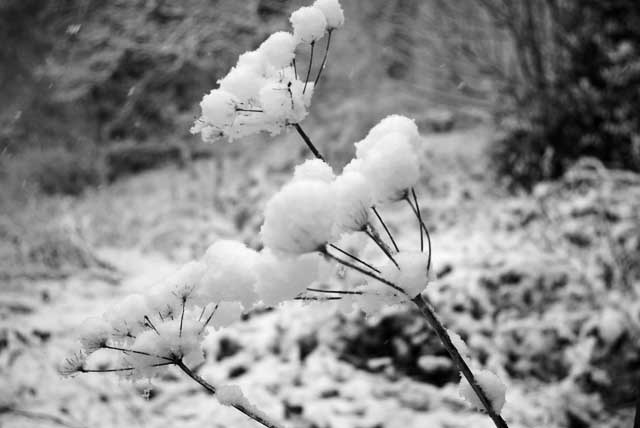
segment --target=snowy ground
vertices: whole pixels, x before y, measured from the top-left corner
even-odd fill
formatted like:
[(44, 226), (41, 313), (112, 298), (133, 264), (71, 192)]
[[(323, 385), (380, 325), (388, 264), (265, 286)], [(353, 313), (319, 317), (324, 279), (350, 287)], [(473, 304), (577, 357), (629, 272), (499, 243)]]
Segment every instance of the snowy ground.
[[(640, 310), (636, 265), (624, 259), (627, 243), (619, 238), (636, 232), (632, 220), (638, 218), (639, 184), (633, 176), (615, 188), (627, 196), (615, 199), (599, 184), (565, 193), (561, 185), (541, 187), (536, 196), (508, 197), (489, 183), (490, 166), (483, 157), (490, 131), (480, 128), (425, 137), (425, 175), (419, 190), (421, 204), (433, 233), (434, 265), (437, 275), (427, 293), (448, 326), (466, 338), (478, 362), (500, 374), (509, 387), (503, 415), (511, 427), (539, 427), (632, 426), (632, 388), (640, 370)], [(257, 426), (235, 410), (223, 407), (177, 371), (148, 383), (134, 385), (110, 375), (92, 374), (63, 379), (57, 372), (65, 357), (76, 348), (75, 331), (82, 319), (102, 312), (114, 299), (148, 286), (185, 260), (200, 255), (206, 246), (220, 237), (235, 237), (255, 246), (262, 204), (292, 169), (291, 140), (253, 157), (267, 161), (234, 157), (219, 176), (210, 161), (202, 161), (185, 170), (166, 169), (137, 176), (73, 201), (55, 202), (59, 215), (47, 221), (60, 223), (98, 262), (82, 268), (72, 261), (65, 265), (65, 275), (20, 275), (12, 265), (0, 297), (0, 427), (150, 427)], [(251, 316), (248, 320), (207, 338), (207, 363), (198, 370), (202, 376), (219, 383), (238, 383), (259, 407), (293, 427), (490, 427), (490, 418), (469, 409), (457, 395), (455, 382), (424, 382), (451, 367), (440, 348), (432, 346), (427, 328), (415, 330), (415, 322), (399, 322), (398, 334), (375, 344), (376, 334), (398, 320), (412, 319), (411, 313), (395, 308), (377, 317), (338, 316), (328, 304), (309, 306), (294, 303), (284, 308)], [(417, 225), (407, 206), (382, 210), (402, 248), (417, 247)], [(599, 220), (604, 199), (608, 211), (605, 222)], [(381, 355), (358, 353), (372, 345)], [(373, 246), (366, 252), (372, 260), (378, 256)]]

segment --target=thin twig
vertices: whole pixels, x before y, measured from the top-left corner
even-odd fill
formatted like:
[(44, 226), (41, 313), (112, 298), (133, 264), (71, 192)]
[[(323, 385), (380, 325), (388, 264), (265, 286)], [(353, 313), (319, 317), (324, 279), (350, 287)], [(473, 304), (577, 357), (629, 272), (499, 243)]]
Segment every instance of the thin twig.
[(379, 237), (372, 228), (368, 228), (362, 229), (377, 245), (389, 259), (393, 262), (395, 266), (399, 269), (399, 265), (398, 264), (391, 254), (390, 250), (386, 246), (380, 239)]
[(214, 315), (218, 308), (219, 304), (216, 304), (211, 313), (203, 325), (199, 332), (200, 333), (202, 333), (207, 326)]
[(323, 301), (338, 300), (342, 300), (342, 297), (338, 296), (324, 296), (320, 297), (316, 296), (297, 296), (293, 298), (293, 300), (306, 301)]
[(264, 111), (265, 110), (257, 109), (247, 109), (236, 107), (235, 110), (237, 112), (250, 112), (263, 113)]
[(501, 416), (495, 412), (490, 401), (476, 380), (472, 372), (452, 342), (450, 337), (446, 329), (436, 316), (432, 308), (426, 302), (420, 293), (412, 299), (434, 331), (450, 355), (455, 365), (469, 383), (473, 390), (480, 400), (486, 411), (493, 421), (497, 428), (508, 428), (507, 424)]
[(358, 257), (344, 250), (333, 244), (329, 244), (330, 247), (345, 255), (354, 260), (357, 261), (365, 266), (378, 273), (381, 273), (381, 271)]
[(310, 59), (306, 77), (303, 89), (303, 94), (305, 93), (310, 74), (312, 66), (313, 60), (315, 41), (312, 41), (311, 44)]
[[(422, 219), (421, 212), (417, 198), (414, 188), (411, 188), (411, 190), (417, 211), (418, 223), (420, 239), (420, 251), (423, 252), (424, 250), (424, 239), (422, 227)], [(411, 205), (408, 194), (406, 197), (407, 202)], [(430, 255), (430, 250), (429, 253)]]
[(151, 321), (149, 317), (146, 315), (144, 315), (144, 320), (147, 324), (150, 327), (154, 330), (157, 335), (161, 335), (160, 334), (154, 325)]
[(418, 212), (411, 202), (407, 197), (406, 201), (407, 200), (412, 209), (414, 213), (418, 219), (422, 228), (424, 231), (427, 238), (428, 252), (428, 258), (427, 271), (429, 271), (431, 263), (431, 241), (430, 234), (427, 228)]
[(399, 252), (399, 249), (389, 229), (386, 224), (383, 220), (376, 207), (372, 205), (372, 209), (391, 241), (396, 252)]
[(322, 72), (325, 66), (327, 60), (331, 39), (331, 37), (333, 29), (329, 29), (328, 31), (328, 35), (326, 47), (324, 55), (320, 68), (316, 77), (314, 81), (314, 92)]
[[(232, 403), (231, 406), (262, 425), (268, 428), (281, 428), (281, 426), (272, 421), (268, 420), (263, 416), (258, 414), (253, 410), (240, 403)], [(216, 395), (216, 388), (194, 372), (181, 361), (177, 361), (176, 364), (184, 373), (199, 384), (212, 395)]]
[[(88, 369), (82, 368), (78, 370), (82, 373), (109, 373), (116, 372), (131, 371), (137, 369), (134, 367), (123, 367), (125, 368), (102, 369)], [(175, 363), (172, 361), (169, 362), (153, 364), (148, 367), (159, 367), (171, 365)]]
[(296, 80), (298, 79), (298, 75), (297, 70), (295, 56), (292, 60), (292, 64), (294, 71), (294, 75)]
[(123, 352), (136, 354), (143, 355), (156, 358), (163, 359), (168, 361), (172, 361), (172, 359), (170, 358), (154, 354), (151, 354), (147, 352), (119, 347), (104, 344), (106, 345), (101, 346), (106, 349), (114, 350)]
[(183, 328), (183, 322), (185, 310), (185, 306), (187, 297), (185, 296), (183, 296), (182, 301), (182, 309), (180, 321), (179, 330), (179, 337), (181, 337)]
[(313, 144), (311, 140), (308, 136), (302, 129), (298, 123), (294, 124), (293, 125), (315, 157), (323, 161), (325, 161), (324, 157), (321, 154)]
[(345, 266), (355, 270), (360, 273), (364, 275), (377, 280), (392, 288), (401, 293), (408, 296), (405, 291), (390, 281), (372, 272), (366, 270), (345, 260), (339, 258), (330, 253), (325, 249), (322, 252), (325, 256)]
[(351, 295), (362, 295), (365, 293), (361, 291), (347, 290), (330, 290), (320, 289), (308, 287), (306, 290), (309, 291), (321, 293), (326, 293), (330, 294), (332, 293), (336, 294)]

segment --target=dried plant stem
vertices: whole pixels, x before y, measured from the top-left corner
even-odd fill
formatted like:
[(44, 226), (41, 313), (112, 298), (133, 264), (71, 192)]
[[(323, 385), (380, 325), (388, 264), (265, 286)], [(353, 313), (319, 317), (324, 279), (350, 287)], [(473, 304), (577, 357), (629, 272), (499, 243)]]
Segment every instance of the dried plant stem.
[(400, 251), (389, 229), (386, 224), (383, 220), (376, 207), (374, 206), (373, 205), (372, 210), (383, 227), (385, 231), (390, 239), (392, 243), (396, 253)]
[[(455, 365), (469, 383), (493, 421), (497, 428), (509, 428), (504, 420), (493, 408), (490, 401), (476, 380), (470, 369), (457, 349), (453, 344), (447, 330), (437, 317), (434, 311), (420, 294), (410, 300), (415, 304), (434, 331), (451, 357)], [(379, 281), (389, 286), (403, 295), (409, 297), (405, 291), (393, 283), (374, 273), (361, 268), (347, 261), (341, 259), (331, 254), (325, 249), (323, 253), (325, 256), (336, 261), (341, 264)]]
[(368, 227), (365, 227), (363, 230), (376, 244), (389, 259), (389, 260), (393, 262), (395, 266), (399, 269), (399, 265), (393, 257), (390, 250), (387, 246), (381, 239), (379, 235), (371, 225), (368, 225)]
[(417, 203), (417, 197), (416, 200), (416, 208), (411, 201), (411, 200), (407, 195), (406, 201), (407, 201), (419, 222), (422, 229), (424, 231), (427, 238), (428, 252), (428, 258), (427, 271), (431, 270), (430, 269), (431, 261), (431, 248), (432, 250), (430, 234), (427, 228), (422, 219), (419, 207)]
[(322, 156), (318, 150), (313, 144), (311, 140), (308, 136), (302, 129), (299, 124), (295, 123), (297, 124), (293, 124), (297, 131), (313, 154), (317, 158), (323, 161), (325, 161), (324, 157)]
[[(273, 421), (268, 420), (263, 416), (258, 414), (254, 410), (247, 407), (240, 403), (233, 403), (231, 406), (262, 425), (268, 428), (281, 428), (282, 426), (277, 424)], [(199, 384), (212, 395), (216, 395), (216, 388), (194, 372), (181, 361), (177, 361), (176, 366), (181, 369), (184, 373)]]
[(312, 41), (311, 44), (310, 57), (309, 64), (307, 72), (303, 89), (303, 94), (305, 93), (307, 85), (311, 71), (313, 60), (314, 51), (315, 41)]
[(260, 109), (248, 109), (236, 107), (235, 110), (237, 112), (248, 112), (263, 113), (264, 111)]
[[(415, 204), (418, 222), (419, 233), (420, 237), (420, 251), (423, 252), (424, 250), (424, 241), (422, 225), (423, 224), (421, 212), (419, 204), (416, 193), (414, 188), (411, 188), (411, 191), (413, 198)], [(408, 194), (407, 194), (406, 198), (407, 202), (411, 205)], [(429, 254), (431, 252), (429, 249)]]
[(137, 354), (161, 359), (169, 361), (171, 361), (171, 359), (170, 358), (142, 351), (124, 348), (115, 346), (108, 345), (104, 344), (102, 348), (119, 351), (121, 352)]
[[(137, 369), (134, 367), (122, 367), (124, 368), (101, 369), (90, 369), (82, 368), (77, 371), (84, 373), (111, 373), (118, 372), (131, 371)], [(172, 362), (160, 363), (154, 364), (148, 367), (161, 367), (175, 364)]]
[(473, 390), (480, 400), (488, 414), (493, 421), (497, 428), (509, 428), (504, 420), (493, 408), (490, 401), (476, 380), (472, 372), (452, 342), (450, 337), (446, 329), (436, 316), (433, 310), (420, 294), (412, 300), (434, 331), (450, 355), (455, 365), (469, 383)]
[(328, 31), (328, 35), (326, 47), (322, 62), (321, 63), (318, 73), (314, 81), (314, 92), (326, 63), (328, 55), (331, 39), (333, 29), (329, 29)]
[(335, 294), (352, 295), (361, 295), (365, 294), (365, 293), (361, 291), (345, 290), (330, 290), (320, 289), (308, 287), (306, 290), (309, 291), (321, 293)]
[(209, 323), (216, 312), (218, 308), (219, 304), (216, 304), (213, 309), (211, 313), (203, 324), (203, 325), (200, 330), (199, 333), (202, 333), (205, 329)]
[(366, 270), (345, 260), (339, 258), (328, 252), (325, 248), (321, 253), (327, 257), (331, 259), (364, 275), (377, 280), (389, 286), (404, 295), (406, 295), (403, 289), (402, 289), (390, 281), (372, 272)]
[(381, 273), (381, 271), (370, 264), (349, 252), (344, 250), (337, 246), (333, 244), (329, 244), (329, 246), (337, 251), (350, 258), (358, 262), (372, 270), (376, 272), (377, 273)]

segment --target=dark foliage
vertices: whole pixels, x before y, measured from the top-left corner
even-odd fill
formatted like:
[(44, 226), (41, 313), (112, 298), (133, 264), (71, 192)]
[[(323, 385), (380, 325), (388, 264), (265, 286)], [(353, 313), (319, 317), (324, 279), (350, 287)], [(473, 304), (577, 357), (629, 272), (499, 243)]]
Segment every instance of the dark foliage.
[(509, 2), (482, 0), (482, 4), (497, 26), (504, 29), (513, 45), (516, 74), (502, 76), (501, 99), (499, 115), (505, 134), (497, 143), (493, 155), (499, 175), (508, 178), (513, 186), (529, 188), (539, 180), (558, 177), (580, 156), (596, 157), (609, 167), (640, 171), (640, 6), (639, 2), (632, 0), (597, 1), (553, 0), (537, 3), (535, 8), (527, 1)]

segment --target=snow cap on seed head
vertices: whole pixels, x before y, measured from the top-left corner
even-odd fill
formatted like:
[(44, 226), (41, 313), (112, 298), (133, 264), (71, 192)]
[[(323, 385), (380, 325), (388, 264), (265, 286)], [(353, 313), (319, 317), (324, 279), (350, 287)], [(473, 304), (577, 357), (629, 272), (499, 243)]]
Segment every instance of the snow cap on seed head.
[(103, 347), (107, 342), (113, 330), (110, 324), (102, 318), (96, 317), (92, 317), (83, 321), (83, 322), (80, 328), (79, 340), (84, 351), (89, 354)]
[(219, 89), (214, 89), (208, 94), (204, 96), (200, 104), (202, 112), (202, 119), (212, 126), (219, 128), (227, 126), (232, 122), (235, 116), (236, 108), (238, 101), (234, 95), (226, 91)]
[(397, 115), (391, 115), (386, 117), (373, 127), (362, 141), (355, 143), (356, 149), (356, 157), (363, 158), (379, 144), (380, 144), (386, 135), (393, 133), (403, 134), (405, 139), (407, 139), (417, 153), (419, 147), (420, 139), (419, 132), (414, 120), (405, 116)]
[(303, 163), (295, 167), (292, 182), (306, 180), (317, 180), (328, 183), (333, 182), (335, 175), (330, 165), (320, 159), (308, 159)]
[(121, 336), (134, 335), (145, 327), (145, 321), (144, 317), (150, 313), (145, 296), (141, 294), (131, 294), (125, 297), (110, 309), (105, 315), (105, 319), (110, 323), (116, 334)]
[(292, 182), (286, 185), (267, 202), (265, 213), (265, 220), (260, 232), (265, 245), (274, 250), (294, 255), (317, 251), (331, 240), (335, 213), (335, 203), (330, 184), (319, 180), (302, 180)]
[(374, 203), (372, 191), (368, 182), (364, 175), (357, 171), (347, 171), (338, 176), (332, 184), (333, 191), (336, 201), (336, 208), (335, 235), (339, 235), (346, 232), (359, 231), (368, 223), (370, 210)]
[[(265, 78), (253, 68), (249, 66), (237, 66), (232, 68), (228, 74), (218, 81), (219, 89), (234, 95), (238, 101), (246, 102), (257, 99), (260, 89), (265, 84)], [(235, 108), (233, 113), (235, 114)]]
[(322, 259), (318, 254), (305, 254), (298, 256), (284, 256), (273, 252), (268, 247), (260, 251), (260, 257), (256, 267), (258, 278), (256, 289), (260, 298), (264, 304), (273, 306), (284, 301), (292, 299), (302, 292), (318, 278), (320, 266)]
[(356, 170), (360, 172), (366, 177), (370, 184), (376, 205), (400, 200), (409, 188), (415, 185), (419, 178), (419, 162), (415, 151), (404, 134), (394, 132), (384, 136), (376, 146), (366, 153), (363, 158), (359, 158), (347, 165), (344, 170)]
[(254, 287), (257, 280), (254, 267), (257, 259), (257, 252), (240, 242), (229, 240), (218, 240), (207, 249), (201, 261), (207, 267), (200, 279), (198, 292), (203, 295), (207, 302), (230, 302), (237, 301), (242, 303), (246, 308), (250, 308), (257, 299)]
[(327, 27), (330, 29), (341, 28), (344, 24), (344, 14), (341, 6), (338, 0), (317, 0), (313, 3), (313, 7), (319, 9), (324, 15), (327, 22)]
[(280, 31), (270, 35), (260, 46), (258, 50), (263, 56), (267, 63), (276, 69), (280, 69), (289, 66), (295, 55), (295, 49), (297, 45), (297, 41), (293, 34), (288, 32)]
[(290, 17), (290, 21), (293, 27), (294, 35), (299, 42), (304, 43), (311, 43), (316, 41), (323, 37), (327, 27), (327, 21), (324, 14), (320, 9), (311, 6), (309, 7), (302, 7), (293, 12)]
[(201, 296), (197, 289), (198, 288), (200, 279), (206, 270), (206, 266), (202, 263), (198, 261), (191, 261), (182, 266), (178, 270), (156, 285), (152, 287), (145, 296), (146, 302), (151, 314), (160, 314), (161, 317), (168, 317), (181, 311), (183, 303), (188, 308), (201, 304), (200, 298)]

